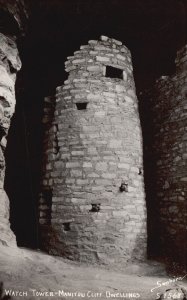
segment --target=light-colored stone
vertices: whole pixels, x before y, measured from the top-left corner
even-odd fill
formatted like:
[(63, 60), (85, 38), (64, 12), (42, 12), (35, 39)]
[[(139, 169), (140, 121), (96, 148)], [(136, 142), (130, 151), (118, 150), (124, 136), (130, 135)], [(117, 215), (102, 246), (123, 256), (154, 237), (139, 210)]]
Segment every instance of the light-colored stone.
[[(75, 57), (70, 57), (66, 65), (70, 72), (68, 79), (63, 88), (58, 88), (56, 95), (56, 113), (53, 118), (53, 122), (58, 130), (50, 135), (48, 127), (48, 137), (49, 141), (46, 160), (52, 163), (62, 160), (64, 166), (56, 171), (49, 169), (43, 176), (44, 182), (42, 188), (46, 189), (49, 185), (49, 179), (53, 180), (51, 188), (53, 192), (51, 202), (56, 206), (49, 221), (43, 212), (40, 222), (40, 229), (44, 236), (42, 241), (45, 249), (59, 255), (63, 252), (66, 257), (88, 262), (96, 257), (98, 262), (109, 263), (112, 258), (118, 264), (137, 258), (137, 253), (142, 260), (145, 256), (146, 250), (146, 220), (145, 197), (143, 181), (143, 174), (139, 175), (139, 167), (143, 168), (142, 154), (143, 156), (140, 122), (137, 107), (137, 100), (135, 96), (135, 89), (133, 96), (129, 90), (135, 88), (130, 65), (130, 55), (126, 48), (126, 52), (121, 51), (121, 42), (104, 37), (99, 41), (91, 41), (79, 51), (75, 53)], [(108, 78), (105, 72), (108, 65), (121, 70), (124, 74), (124, 78)], [(64, 220), (72, 220), (67, 231), (62, 227)], [(77, 102), (88, 104), (79, 111), (76, 106)], [(57, 144), (59, 148), (57, 155), (50, 156), (51, 151), (55, 150)], [(124, 181), (128, 188), (125, 192), (120, 188)], [(110, 238), (107, 243), (103, 242), (109, 234)], [(102, 252), (104, 261), (97, 255)], [(46, 223), (51, 221), (51, 227), (46, 227)], [(50, 232), (55, 230), (55, 236)], [(140, 234), (142, 242), (139, 244)]]

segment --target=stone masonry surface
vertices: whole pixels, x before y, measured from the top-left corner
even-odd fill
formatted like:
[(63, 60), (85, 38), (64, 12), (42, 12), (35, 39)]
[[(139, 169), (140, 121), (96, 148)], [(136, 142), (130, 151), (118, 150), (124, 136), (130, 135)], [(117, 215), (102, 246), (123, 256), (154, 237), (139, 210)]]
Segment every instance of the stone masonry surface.
[(90, 40), (87, 45), (83, 46), (70, 57), (65, 64), (69, 76), (62, 86), (57, 87), (55, 97), (49, 97), (45, 98), (44, 121), (44, 156), (39, 210), (40, 214), (40, 227), (42, 247), (51, 253), (64, 256), (70, 259), (95, 263), (119, 263), (144, 259), (146, 255), (146, 210), (144, 188), (142, 152), (142, 137), (130, 51), (119, 41), (102, 36), (100, 41)]
[(160, 232), (162, 248), (166, 256), (170, 256), (173, 260), (177, 260), (185, 266), (187, 262), (187, 45), (183, 49), (178, 52), (176, 60), (176, 73), (172, 76), (165, 76), (160, 78), (156, 83), (153, 89), (150, 91), (151, 95), (149, 100), (152, 113), (154, 142), (152, 146), (152, 152), (156, 167), (156, 197), (159, 210)]

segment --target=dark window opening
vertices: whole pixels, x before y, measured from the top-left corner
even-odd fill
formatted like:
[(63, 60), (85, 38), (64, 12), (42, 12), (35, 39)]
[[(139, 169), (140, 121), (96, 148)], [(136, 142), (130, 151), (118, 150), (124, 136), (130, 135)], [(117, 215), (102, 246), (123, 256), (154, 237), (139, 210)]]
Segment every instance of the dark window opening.
[(120, 187), (120, 192), (128, 192), (128, 184), (124, 182), (123, 181)]
[(65, 231), (70, 231), (71, 230), (70, 226), (70, 222), (65, 222), (64, 224), (63, 222), (64, 230)]
[(113, 67), (110, 66), (106, 66), (106, 77), (114, 78), (123, 79), (123, 70)]
[(76, 103), (77, 109), (80, 110), (86, 110), (88, 102), (87, 104), (87, 102), (84, 102), (80, 103)]
[(90, 211), (91, 212), (99, 212), (101, 208), (100, 209), (101, 204), (92, 204), (91, 203), (92, 207)]

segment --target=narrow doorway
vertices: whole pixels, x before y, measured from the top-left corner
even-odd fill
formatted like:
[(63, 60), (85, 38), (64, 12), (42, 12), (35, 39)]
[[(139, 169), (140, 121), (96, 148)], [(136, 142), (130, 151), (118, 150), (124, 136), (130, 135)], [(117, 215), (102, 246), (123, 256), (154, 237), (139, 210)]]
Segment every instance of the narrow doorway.
[(37, 248), (38, 242), (38, 211), (36, 182), (39, 183), (39, 175), (36, 169), (36, 165), (33, 161), (33, 149), (37, 146), (34, 143), (32, 135), (29, 128), (29, 123), (27, 111), (24, 106), (22, 101), (17, 101), (16, 110), (12, 120), (8, 135), (6, 153), (5, 152), (6, 162), (5, 187), (10, 203), (10, 220), (11, 228), (16, 236), (17, 243), (19, 247)]

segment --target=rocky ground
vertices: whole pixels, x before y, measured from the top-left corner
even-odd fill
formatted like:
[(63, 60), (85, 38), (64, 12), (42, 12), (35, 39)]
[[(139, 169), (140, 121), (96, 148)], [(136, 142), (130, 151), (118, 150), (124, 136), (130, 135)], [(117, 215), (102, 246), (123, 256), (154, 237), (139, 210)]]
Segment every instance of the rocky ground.
[[(172, 276), (167, 276), (163, 269), (163, 267), (156, 263), (148, 263), (140, 265), (135, 264), (120, 269), (107, 269), (106, 267), (90, 266), (83, 264), (73, 262), (57, 257), (50, 256), (39, 251), (35, 251), (23, 249), (0, 246), (0, 279), (4, 284), (3, 293), (6, 294), (9, 289), (13, 296), (12, 299), (66, 299), (124, 299), (139, 299), (146, 300), (158, 299), (161, 293), (168, 289), (175, 288), (175, 297), (172, 298), (170, 291), (165, 294), (165, 298), (160, 299), (186, 299), (180, 287), (187, 289), (187, 285), (186, 278), (179, 278), (176, 282), (171, 282)], [(0, 299), (8, 299), (5, 297), (0, 295)]]

